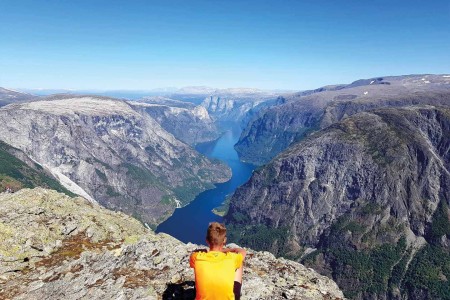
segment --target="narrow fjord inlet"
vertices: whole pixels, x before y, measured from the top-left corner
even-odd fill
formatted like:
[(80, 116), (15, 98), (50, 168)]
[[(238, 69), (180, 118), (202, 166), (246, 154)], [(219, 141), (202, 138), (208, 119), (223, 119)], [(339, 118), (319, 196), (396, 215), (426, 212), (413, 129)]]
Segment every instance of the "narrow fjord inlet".
[(241, 162), (234, 148), (234, 144), (238, 141), (240, 133), (240, 128), (233, 128), (222, 135), (218, 140), (202, 144), (196, 147), (199, 152), (210, 158), (218, 159), (226, 163), (232, 169), (232, 178), (227, 182), (220, 184), (216, 184), (216, 188), (204, 192), (200, 194), (188, 205), (182, 208), (176, 209), (172, 216), (158, 226), (156, 232), (163, 232), (169, 234), (183, 242), (189, 242), (199, 244), (205, 244), (205, 229), (209, 222), (216, 221), (221, 222), (222, 217), (213, 213), (212, 210), (222, 204), (225, 200), (227, 196), (231, 196), (235, 189), (247, 181), (256, 166)]

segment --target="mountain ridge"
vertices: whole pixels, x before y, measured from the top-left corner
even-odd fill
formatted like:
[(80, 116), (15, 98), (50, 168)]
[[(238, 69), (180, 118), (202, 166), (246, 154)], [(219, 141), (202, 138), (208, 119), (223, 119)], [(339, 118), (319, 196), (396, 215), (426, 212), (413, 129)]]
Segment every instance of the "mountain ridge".
[[(407, 299), (446, 298), (449, 284), (444, 279), (450, 276), (446, 254), (449, 250), (450, 225), (450, 175), (449, 171), (450, 139), (450, 107), (423, 105), (397, 108), (381, 108), (355, 114), (312, 134), (304, 140), (289, 147), (267, 165), (254, 172), (250, 180), (236, 191), (231, 200), (229, 211), (225, 218), (235, 238), (245, 245), (295, 259), (301, 259), (310, 266), (333, 278), (344, 291), (346, 297), (354, 299)], [(441, 279), (428, 280), (421, 270), (418, 261), (427, 261), (427, 271), (443, 274)], [(429, 261), (433, 252), (442, 253), (435, 262)], [(426, 286), (416, 284), (421, 281), (426, 282)], [(407, 261), (412, 261), (410, 269)]]
[(392, 76), (358, 80), (348, 85), (341, 85), (331, 86), (310, 91), (306, 91), (281, 97), (279, 104), (262, 111), (259, 116), (247, 125), (235, 147), (242, 160), (259, 165), (266, 163), (293, 143), (298, 142), (312, 132), (326, 127), (342, 119), (358, 112), (374, 109), (380, 107), (401, 106), (419, 104), (447, 105), (450, 91), (450, 78), (445, 75), (410, 75), (408, 76)]
[(7, 105), (11, 103), (23, 102), (31, 100), (37, 97), (31, 94), (21, 92), (10, 89), (0, 87), (0, 107), (3, 106)]
[(128, 101), (128, 103), (139, 110), (143, 110), (153, 118), (166, 130), (174, 135), (178, 139), (190, 145), (194, 145), (214, 140), (219, 137), (219, 130), (207, 111), (203, 106), (164, 97), (148, 97), (135, 101)]
[(199, 192), (212, 186), (212, 182), (226, 181), (229, 177), (229, 169), (217, 162), (211, 162), (162, 128), (150, 115), (138, 111), (124, 101), (103, 97), (62, 95), (54, 95), (35, 102), (11, 105), (0, 108), (0, 118), (5, 125), (0, 131), (0, 139), (21, 150), (48, 169), (65, 184), (66, 188), (91, 200), (95, 199), (107, 207), (127, 212), (154, 226), (166, 218), (178, 206), (187, 204)]

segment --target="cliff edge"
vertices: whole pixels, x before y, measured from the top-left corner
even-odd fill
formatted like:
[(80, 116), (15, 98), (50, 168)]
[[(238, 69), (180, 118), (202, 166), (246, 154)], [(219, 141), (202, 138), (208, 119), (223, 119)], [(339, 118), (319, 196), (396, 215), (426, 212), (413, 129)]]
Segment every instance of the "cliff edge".
[[(191, 244), (185, 244), (165, 234), (156, 234), (143, 226), (136, 220), (122, 213), (110, 211), (79, 197), (73, 198), (55, 191), (41, 188), (23, 189), (15, 193), (0, 193), (0, 248), (0, 299), (194, 299), (194, 272), (189, 267), (189, 256), (192, 251), (202, 246)], [(243, 299), (343, 299), (343, 294), (333, 281), (298, 263), (283, 259), (278, 259), (268, 252), (256, 252), (249, 249), (244, 270)]]

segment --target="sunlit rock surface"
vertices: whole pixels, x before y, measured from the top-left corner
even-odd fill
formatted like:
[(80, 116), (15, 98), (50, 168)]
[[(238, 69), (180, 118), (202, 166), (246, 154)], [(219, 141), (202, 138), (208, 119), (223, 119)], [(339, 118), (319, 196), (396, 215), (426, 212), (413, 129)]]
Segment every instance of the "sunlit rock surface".
[[(183, 243), (165, 234), (155, 234), (132, 218), (121, 213), (110, 211), (81, 198), (71, 198), (51, 190), (38, 188), (31, 190), (25, 189), (13, 194), (6, 193), (0, 194), (0, 237), (2, 241), (0, 245), (0, 299), (193, 299), (195, 294), (193, 270), (189, 268), (189, 256), (192, 251), (204, 246)], [(269, 252), (256, 252), (249, 249), (244, 269), (243, 299), (343, 299), (342, 293), (333, 281), (297, 263), (283, 259), (277, 259)]]
[(315, 90), (301, 92), (283, 96), (279, 104), (261, 112), (258, 117), (248, 123), (235, 147), (242, 160), (259, 165), (267, 163), (290, 145), (302, 140), (312, 132), (325, 128), (334, 123), (357, 113), (383, 107), (397, 107), (420, 104), (441, 105), (450, 105), (450, 77), (446, 75), (410, 75), (408, 76), (392, 76), (358, 80), (350, 84), (326, 86)]
[[(399, 108), (383, 108), (355, 114), (311, 135), (302, 141), (290, 146), (265, 166), (254, 172), (250, 180), (236, 191), (232, 198), (226, 221), (236, 229), (235, 236), (240, 243), (259, 250), (266, 250), (276, 254), (309, 261), (309, 265), (334, 278), (340, 287), (353, 299), (444, 299), (449, 291), (450, 265), (449, 247), (450, 225), (450, 108), (445, 106), (418, 105)], [(426, 274), (442, 274), (432, 278)]]
[(215, 124), (209, 115), (207, 110), (202, 106), (197, 106), (191, 103), (162, 97), (147, 97), (137, 101), (129, 101), (132, 106), (144, 111), (157, 121), (165, 130), (171, 133), (178, 139), (190, 145), (211, 141), (217, 139), (220, 134)]
[(212, 187), (213, 183), (227, 181), (231, 175), (228, 167), (218, 162), (212, 162), (162, 128), (150, 115), (135, 109), (124, 101), (103, 97), (93, 96), (56, 95), (34, 102), (10, 105), (0, 108), (0, 139), (22, 151), (52, 173), (67, 189), (86, 198), (93, 202), (97, 202), (111, 209), (126, 212), (155, 227), (172, 214), (175, 208), (188, 203), (200, 192)]

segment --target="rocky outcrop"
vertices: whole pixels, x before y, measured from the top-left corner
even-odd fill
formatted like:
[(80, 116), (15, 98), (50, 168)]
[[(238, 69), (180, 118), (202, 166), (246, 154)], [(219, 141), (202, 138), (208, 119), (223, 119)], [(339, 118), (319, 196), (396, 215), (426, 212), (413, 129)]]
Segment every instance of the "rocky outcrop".
[(172, 134), (178, 139), (190, 145), (211, 141), (219, 138), (219, 132), (204, 106), (196, 106), (191, 103), (160, 97), (148, 97), (136, 102), (129, 102), (132, 106), (147, 113), (161, 125), (164, 129)]
[(342, 119), (357, 113), (383, 107), (397, 107), (422, 104), (439, 105), (448, 105), (450, 92), (450, 77), (442, 75), (412, 75), (406, 76), (375, 78), (356, 81), (348, 85), (327, 86), (316, 90), (303, 92), (283, 97), (281, 104), (266, 110), (257, 118), (248, 124), (235, 148), (238, 152), (242, 160), (259, 165), (265, 164), (290, 145), (301, 140), (312, 132), (322, 129)]
[(198, 193), (212, 186), (212, 183), (226, 181), (230, 175), (229, 169), (222, 164), (210, 161), (163, 129), (151, 116), (134, 109), (128, 103), (108, 98), (84, 96), (60, 95), (40, 101), (7, 106), (0, 109), (0, 121), (3, 125), (0, 129), (0, 139), (24, 152), (58, 178), (67, 189), (92, 201), (96, 201), (109, 208), (126, 212), (153, 226), (167, 218), (175, 208), (188, 203)]
[[(33, 190), (24, 189), (14, 194), (0, 194), (0, 284), (0, 299), (181, 299), (194, 299), (195, 294), (193, 270), (189, 268), (189, 254), (203, 245), (184, 244), (165, 234), (155, 234), (150, 230), (145, 228), (137, 221), (123, 214), (106, 210), (81, 198), (71, 198), (53, 191), (38, 188)], [(343, 299), (342, 293), (333, 281), (297, 263), (283, 259), (276, 259), (272, 254), (265, 252), (256, 252), (249, 249), (244, 268), (243, 299)]]
[[(291, 146), (270, 163), (254, 173), (250, 180), (234, 193), (226, 220), (233, 226), (240, 243), (289, 257), (306, 259), (305, 254), (309, 254), (308, 263), (334, 278), (349, 297), (357, 299), (410, 299), (441, 298), (450, 271), (436, 262), (429, 264), (431, 271), (443, 275), (428, 286), (413, 284), (418, 282), (422, 273), (408, 273), (409, 261), (415, 261), (423, 246), (427, 244), (437, 248), (426, 252), (445, 253), (449, 250), (450, 226), (450, 134), (450, 109), (445, 107), (423, 106), (381, 109), (356, 114), (330, 126)], [(415, 298), (415, 294), (426, 295)]]

